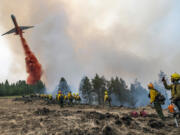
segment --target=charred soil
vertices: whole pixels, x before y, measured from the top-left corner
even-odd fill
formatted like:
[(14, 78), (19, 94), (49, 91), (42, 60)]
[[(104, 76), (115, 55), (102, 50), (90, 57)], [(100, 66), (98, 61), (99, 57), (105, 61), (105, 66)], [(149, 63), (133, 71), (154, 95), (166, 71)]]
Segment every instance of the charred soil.
[(130, 112), (135, 111), (140, 112), (143, 108), (133, 109), (122, 107), (110, 107), (82, 105), (66, 106), (62, 108), (56, 104), (47, 104), (47, 102), (43, 100), (35, 100), (31, 99), (25, 102), (22, 98), (22, 100), (6, 99), (2, 98), (0, 101), (0, 135), (17, 135), (15, 134), (30, 135), (147, 135), (176, 135), (180, 134), (180, 128), (175, 128), (174, 120), (165, 109), (164, 112), (166, 118), (165, 122), (159, 119), (154, 110), (150, 107), (145, 107), (146, 111), (149, 114), (145, 117), (131, 117)]

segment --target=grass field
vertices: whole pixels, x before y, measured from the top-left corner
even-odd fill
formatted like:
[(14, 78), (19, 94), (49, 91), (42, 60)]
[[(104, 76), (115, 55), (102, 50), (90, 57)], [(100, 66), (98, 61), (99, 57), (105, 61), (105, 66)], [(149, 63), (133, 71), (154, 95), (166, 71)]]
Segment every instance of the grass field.
[[(29, 102), (24, 102), (24, 100), (14, 100), (14, 98), (20, 96), (9, 96), (5, 97), (0, 97), (0, 135), (167, 135), (180, 135), (180, 128), (176, 128), (174, 122), (174, 118), (170, 117), (168, 111), (164, 109), (164, 113), (167, 119), (164, 121), (160, 120), (156, 114), (154, 109), (150, 107), (145, 107), (148, 117), (139, 117), (135, 118), (129, 116), (130, 112), (134, 111), (141, 112), (142, 108), (133, 109), (125, 107), (110, 107), (97, 106), (83, 105), (65, 106), (62, 108), (57, 104), (49, 104), (45, 101), (40, 99), (33, 99)], [(153, 129), (149, 124), (150, 120), (154, 127)]]

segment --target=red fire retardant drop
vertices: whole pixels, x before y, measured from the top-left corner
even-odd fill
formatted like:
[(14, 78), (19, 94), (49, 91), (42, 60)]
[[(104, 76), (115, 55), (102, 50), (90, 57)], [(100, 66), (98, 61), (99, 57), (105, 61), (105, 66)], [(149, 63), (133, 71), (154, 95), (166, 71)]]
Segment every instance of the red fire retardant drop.
[(32, 86), (34, 84), (41, 79), (42, 72), (42, 68), (40, 63), (39, 62), (36, 57), (30, 49), (24, 37), (23, 36), (22, 32), (23, 31), (19, 30), (19, 33), (22, 44), (25, 54), (26, 70), (29, 75), (28, 76), (27, 80), (27, 84), (31, 84)]

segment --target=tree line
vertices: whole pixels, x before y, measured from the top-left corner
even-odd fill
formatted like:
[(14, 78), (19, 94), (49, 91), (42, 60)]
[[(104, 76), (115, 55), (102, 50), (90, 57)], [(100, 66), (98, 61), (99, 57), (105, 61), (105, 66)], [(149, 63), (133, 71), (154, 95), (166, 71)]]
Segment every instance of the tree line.
[(7, 79), (5, 82), (0, 83), (0, 96), (14, 96), (25, 95), (37, 93), (44, 93), (45, 89), (45, 86), (42, 81), (38, 81), (35, 85), (30, 85), (26, 84), (26, 81), (22, 80), (17, 81), (16, 83), (12, 83), (10, 84)]
[[(141, 84), (137, 79), (132, 83), (131, 83), (129, 89), (126, 83), (122, 78), (118, 77), (113, 77), (109, 80), (108, 80), (103, 76), (99, 76), (97, 73), (94, 78), (90, 79), (86, 76), (82, 79), (80, 84), (79, 91), (84, 103), (91, 104), (103, 104), (103, 101), (104, 91), (107, 90), (112, 99), (112, 104), (120, 106), (118, 105), (120, 105), (132, 107), (136, 107), (145, 106), (149, 103), (149, 99), (148, 96), (149, 92), (148, 89), (144, 88)], [(158, 75), (158, 81), (154, 81), (155, 88), (163, 95), (166, 97), (166, 101), (164, 107), (165, 108), (166, 108), (169, 102), (169, 98), (167, 92), (164, 88), (162, 82), (160, 81), (162, 77), (166, 77), (166, 75), (163, 71), (159, 71), (161, 72)]]
[[(136, 79), (130, 86), (129, 89), (126, 83), (122, 78), (118, 77), (113, 77), (109, 80), (108, 80), (103, 76), (97, 74), (91, 79), (86, 76), (84, 76), (80, 82), (79, 89), (79, 93), (82, 99), (82, 103), (89, 104), (98, 104), (100, 105), (104, 103), (104, 94), (105, 90), (107, 90), (109, 95), (112, 99), (112, 105), (119, 105), (136, 107), (140, 106), (144, 106), (149, 102), (148, 95), (148, 91), (144, 88), (142, 87), (140, 82)], [(67, 95), (68, 92), (71, 91), (69, 86), (65, 78), (63, 76), (60, 80), (58, 85), (54, 92), (53, 91), (54, 94), (58, 92), (58, 90), (61, 90), (63, 94)]]
[[(129, 87), (127, 86), (126, 81), (119, 77), (112, 77), (112, 78), (108, 80), (103, 76), (96, 74), (92, 79), (88, 78), (90, 77), (84, 76), (80, 82), (79, 87), (79, 93), (82, 99), (82, 102), (86, 104), (99, 104), (99, 105), (103, 104), (104, 96), (104, 91), (107, 90), (109, 95), (112, 99), (112, 105), (119, 105), (135, 107), (144, 106), (148, 104), (149, 102), (148, 94), (150, 92), (142, 86), (140, 82), (136, 79), (133, 83), (131, 83)], [(15, 83), (9, 84), (10, 83), (6, 80), (4, 83), (0, 83), (0, 96), (8, 96), (21, 95), (25, 95), (35, 93), (46, 93), (45, 83), (44, 85), (42, 81), (40, 81), (34, 85), (29, 85), (23, 80), (21, 80)], [(60, 89), (66, 96), (71, 90), (70, 85), (69, 85), (64, 77), (62, 77), (54, 91), (52, 93), (54, 97), (58, 92)], [(160, 82), (162, 81), (155, 81), (154, 84), (158, 91), (164, 95), (165, 95), (166, 99), (166, 103), (165, 108), (169, 102), (168, 100), (168, 96), (162, 84)], [(163, 77), (161, 76), (166, 76), (165, 72), (160, 71), (158, 75), (159, 80)]]
[(148, 93), (147, 90), (142, 87), (140, 83), (136, 80), (135, 81), (128, 89), (128, 87), (125, 81), (121, 78), (117, 77), (113, 77), (109, 80), (108, 80), (103, 76), (99, 76), (97, 73), (93, 79), (89, 79), (86, 75), (81, 81), (79, 91), (83, 99), (83, 102), (89, 104), (103, 104), (104, 96), (104, 91), (107, 90), (109, 95), (112, 99), (112, 103), (115, 105), (135, 106), (138, 106), (139, 99), (136, 95), (137, 93), (146, 97), (145, 99), (145, 101), (140, 101), (139, 105), (141, 105), (144, 103), (142, 102), (147, 103), (148, 101), (147, 97)]

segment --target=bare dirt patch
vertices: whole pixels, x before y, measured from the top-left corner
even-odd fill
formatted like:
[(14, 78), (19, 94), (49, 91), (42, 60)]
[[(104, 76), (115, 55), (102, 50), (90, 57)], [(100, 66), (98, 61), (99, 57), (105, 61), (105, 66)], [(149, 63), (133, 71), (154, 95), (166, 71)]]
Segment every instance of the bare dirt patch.
[(166, 118), (166, 122), (159, 119), (152, 108), (146, 106), (146, 112), (148, 112), (148, 117), (140, 117), (134, 118), (129, 115), (131, 111), (135, 111), (140, 112), (141, 108), (137, 109), (133, 109), (122, 107), (114, 107), (92, 106), (84, 105), (66, 106), (62, 108), (56, 104), (47, 104), (47, 102), (43, 100), (38, 100), (30, 99), (26, 102), (20, 99), (6, 99), (2, 98), (4, 99), (0, 99), (0, 135), (15, 135), (19, 134), (26, 135), (147, 135), (167, 135), (176, 135), (180, 134), (180, 128), (176, 128), (174, 122), (173, 118), (168, 114), (167, 110), (164, 111)]

